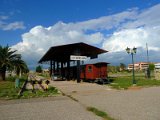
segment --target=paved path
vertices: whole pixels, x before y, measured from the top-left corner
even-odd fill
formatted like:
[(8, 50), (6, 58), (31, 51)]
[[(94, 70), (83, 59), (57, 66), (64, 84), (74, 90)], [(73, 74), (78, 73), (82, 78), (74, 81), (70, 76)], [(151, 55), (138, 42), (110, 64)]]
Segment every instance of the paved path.
[(86, 107), (82, 105), (68, 97), (59, 95), (59, 96), (54, 97), (42, 98), (22, 99), (14, 100), (0, 100), (0, 120), (102, 120), (102, 118), (97, 116), (94, 114), (86, 110)]
[(51, 85), (55, 86), (61, 90), (64, 93), (78, 100), (78, 103), (66, 96), (63, 96), (43, 98), (26, 99), (14, 100), (4, 101), (0, 100), (0, 120), (101, 120), (103, 119), (86, 110), (86, 107), (89, 106), (95, 107), (99, 109), (108, 113), (109, 115), (117, 120), (160, 120), (160, 87), (156, 87), (146, 88), (135, 90), (113, 90), (106, 86), (99, 85), (90, 83), (81, 83), (77, 84), (76, 82), (70, 81), (51, 81)]
[(52, 82), (52, 84), (57, 87), (63, 92), (68, 95), (70, 95), (76, 99), (82, 104), (86, 106), (92, 106), (97, 108), (103, 111), (106, 111), (109, 115), (117, 120), (160, 120), (160, 114), (159, 116), (160, 110), (160, 87), (156, 87), (146, 88), (134, 90), (112, 90), (108, 87), (95, 84), (87, 83), (81, 83), (77, 84), (76, 82), (69, 81), (71, 82), (65, 81), (56, 81)]
[(85, 108), (78, 103), (65, 96), (59, 96), (57, 97), (39, 98), (28, 99), (18, 100), (14, 100), (4, 101), (0, 100), (0, 120), (102, 120), (101, 118), (96, 116), (92, 113), (87, 111), (86, 108)]

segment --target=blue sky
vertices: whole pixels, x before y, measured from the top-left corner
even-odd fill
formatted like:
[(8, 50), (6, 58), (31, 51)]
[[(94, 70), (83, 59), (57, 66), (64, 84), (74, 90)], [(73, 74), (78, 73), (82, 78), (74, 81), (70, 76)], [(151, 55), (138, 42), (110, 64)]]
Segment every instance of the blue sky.
[[(155, 62), (160, 61), (160, 56), (156, 57), (160, 50), (160, 45), (157, 44), (160, 39), (157, 38), (160, 31), (160, 20), (158, 10), (160, 10), (160, 0), (0, 0), (0, 44), (4, 46), (7, 44), (16, 49), (21, 53), (29, 66), (32, 67), (36, 65), (38, 61), (48, 49), (50, 47), (56, 45), (78, 42), (84, 42), (111, 51), (106, 55), (100, 56), (99, 61), (104, 60), (113, 64), (119, 64), (120, 62), (127, 63), (131, 62), (129, 58), (123, 50), (126, 46), (132, 47), (134, 46), (142, 50), (137, 53), (136, 61), (146, 61), (145, 52), (145, 43), (147, 42), (149, 46), (150, 53), (152, 53), (150, 59)], [(30, 58), (30, 55), (33, 55), (33, 58)], [(124, 58), (128, 57), (127, 59)]]

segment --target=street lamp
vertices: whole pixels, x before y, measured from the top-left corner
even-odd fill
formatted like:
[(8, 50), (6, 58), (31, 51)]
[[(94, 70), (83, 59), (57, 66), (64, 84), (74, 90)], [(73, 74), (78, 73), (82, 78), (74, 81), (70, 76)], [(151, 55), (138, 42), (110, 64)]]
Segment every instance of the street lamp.
[(133, 49), (127, 47), (126, 50), (127, 53), (130, 54), (131, 54), (132, 58), (133, 69), (132, 70), (133, 74), (132, 77), (133, 77), (132, 79), (133, 81), (132, 80), (133, 84), (136, 84), (135, 76), (134, 71), (134, 62), (133, 55), (137, 53), (136, 52), (137, 48), (134, 47)]

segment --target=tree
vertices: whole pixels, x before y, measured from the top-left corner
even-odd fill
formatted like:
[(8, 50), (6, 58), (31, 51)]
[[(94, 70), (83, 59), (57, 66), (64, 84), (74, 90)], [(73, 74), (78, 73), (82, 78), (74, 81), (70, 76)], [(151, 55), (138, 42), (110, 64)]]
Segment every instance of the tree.
[(108, 68), (108, 72), (110, 72), (114, 73), (119, 72), (119, 66), (113, 66), (109, 65)]
[(155, 69), (155, 65), (153, 64), (149, 64), (149, 70), (153, 71)]
[[(13, 68), (17, 68), (19, 65), (20, 64), (24, 63), (24, 61), (20, 59), (19, 54), (16, 54), (16, 51), (18, 50), (11, 50), (11, 48), (7, 45), (6, 47), (2, 47), (0, 44), (0, 79), (5, 80), (6, 76), (5, 75), (7, 70), (13, 70)], [(26, 63), (25, 65), (27, 66)]]
[(120, 63), (120, 71), (122, 71), (126, 69), (126, 65), (124, 63)]
[(40, 65), (36, 67), (36, 72), (41, 73), (42, 71), (42, 67)]
[(22, 73), (27, 73), (29, 70), (26, 64), (23, 60), (19, 59), (17, 59), (13, 61), (14, 63), (13, 62), (14, 66), (14, 69), (16, 73), (20, 78)]

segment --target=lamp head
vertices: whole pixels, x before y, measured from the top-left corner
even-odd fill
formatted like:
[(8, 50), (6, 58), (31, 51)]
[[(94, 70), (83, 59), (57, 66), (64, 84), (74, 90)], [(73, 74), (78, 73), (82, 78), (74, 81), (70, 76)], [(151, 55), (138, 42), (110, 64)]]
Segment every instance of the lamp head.
[(137, 48), (134, 47), (133, 50), (134, 54), (135, 52), (136, 54)]
[(127, 47), (126, 50), (126, 51), (129, 55), (130, 51), (130, 48)]

